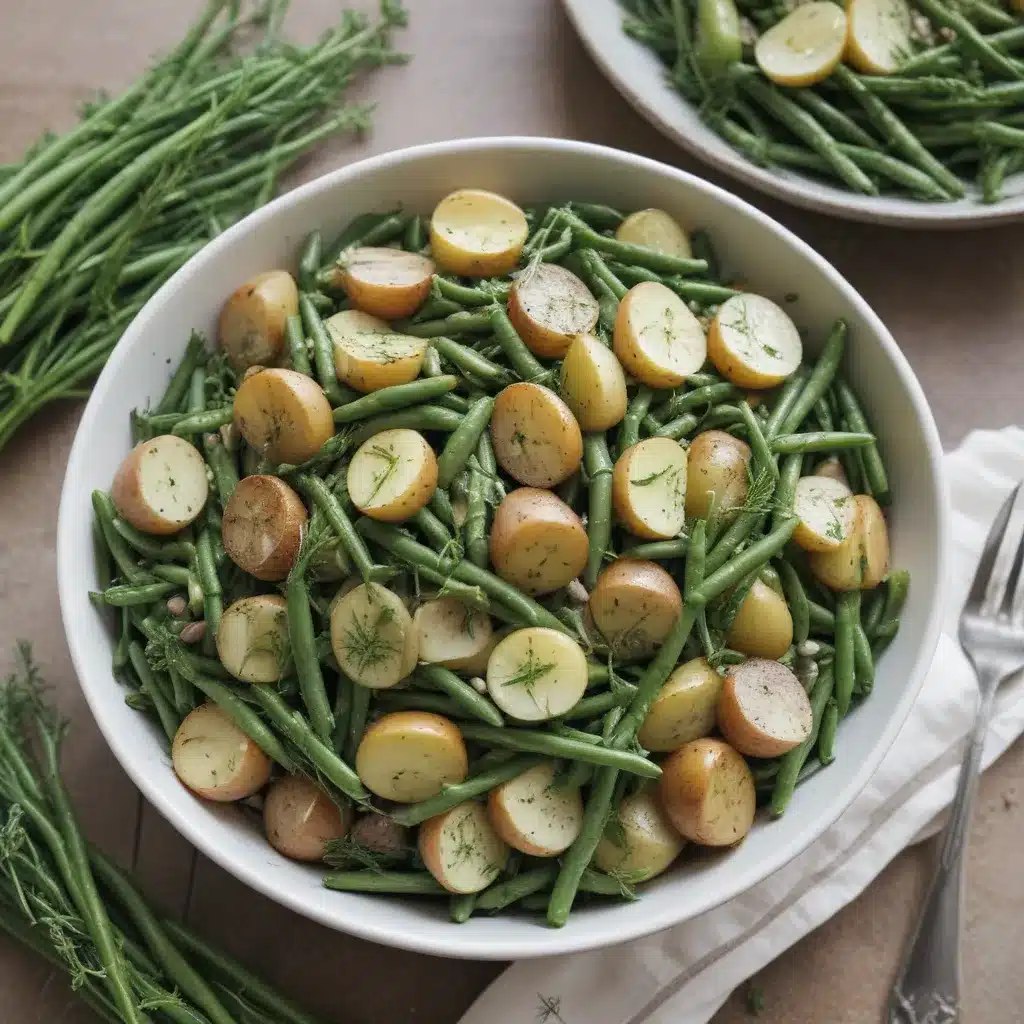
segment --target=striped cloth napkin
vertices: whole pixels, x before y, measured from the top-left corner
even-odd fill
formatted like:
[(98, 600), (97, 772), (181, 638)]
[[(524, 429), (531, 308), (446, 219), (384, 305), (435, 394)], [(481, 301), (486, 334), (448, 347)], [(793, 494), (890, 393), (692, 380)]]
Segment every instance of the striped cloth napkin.
[[(778, 872), (739, 897), (688, 922), (622, 946), (513, 964), (478, 998), (459, 1024), (501, 1024), (538, 1019), (538, 993), (551, 993), (546, 1020), (563, 1024), (705, 1024), (721, 1006), (733, 989), (857, 897), (900, 851), (936, 831), (954, 793), (963, 745), (973, 721), (977, 692), (974, 676), (955, 639), (958, 617), (990, 524), (1007, 493), (1024, 475), (1024, 430), (975, 431), (946, 460), (952, 507), (953, 580), (940, 644), (922, 691), (896, 742), (869, 783), (845, 813), (813, 845)], [(1004, 684), (998, 696), (983, 758), (986, 768), (1024, 732), (1024, 678), (1024, 673)]]

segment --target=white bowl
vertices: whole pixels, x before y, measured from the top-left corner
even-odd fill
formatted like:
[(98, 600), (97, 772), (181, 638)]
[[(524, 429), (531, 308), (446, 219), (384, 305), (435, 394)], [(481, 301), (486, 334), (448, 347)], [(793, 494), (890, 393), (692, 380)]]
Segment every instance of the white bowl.
[[(791, 233), (746, 203), (697, 178), (637, 156), (578, 142), (524, 138), (453, 141), (404, 150), (338, 170), (284, 196), (230, 229), (200, 252), (151, 300), (126, 332), (95, 386), (75, 439), (62, 492), (58, 534), (59, 593), (70, 649), (87, 701), (115, 755), (146, 796), (196, 847), (253, 888), (325, 925), (391, 945), (461, 958), (510, 959), (562, 953), (620, 942), (684, 921), (746, 890), (801, 852), (844, 810), (878, 766), (910, 709), (936, 646), (946, 562), (944, 493), (939, 439), (921, 388), (896, 344), (868, 306), (831, 266)], [(688, 224), (709, 228), (727, 266), (770, 296), (799, 292), (794, 315), (809, 331), (812, 352), (836, 317), (845, 317), (852, 329), (847, 371), (880, 436), (893, 482), (892, 537), (894, 564), (910, 569), (914, 577), (901, 631), (880, 664), (874, 694), (839, 729), (836, 763), (800, 787), (787, 814), (777, 822), (761, 821), (740, 848), (688, 864), (647, 886), (638, 902), (581, 908), (560, 931), (520, 916), (476, 917), (462, 926), (449, 923), (445, 904), (327, 892), (320, 886), (321, 871), (279, 857), (237, 809), (200, 802), (177, 782), (157, 731), (125, 704), (123, 690), (111, 676), (112, 637), (86, 595), (95, 585), (90, 539), (90, 490), (109, 487), (119, 461), (129, 449), (129, 411), (161, 393), (193, 327), (211, 335), (223, 299), (249, 276), (268, 268), (293, 265), (305, 234), (318, 227), (329, 237), (358, 212), (391, 207), (397, 202), (426, 213), (450, 189), (469, 185), (493, 189), (525, 203), (579, 198), (625, 207), (663, 206)]]
[(947, 203), (926, 202), (905, 198), (861, 195), (782, 167), (757, 167), (729, 145), (700, 118), (696, 109), (668, 83), (663, 62), (647, 47), (625, 34), (622, 28), (623, 10), (618, 0), (562, 0), (572, 22), (597, 65), (635, 109), (663, 133), (702, 160), (756, 188), (801, 207), (853, 220), (926, 228), (976, 227), (1024, 217), (1024, 172), (1007, 178), (1003, 199), (996, 204), (984, 205), (972, 185), (967, 198)]

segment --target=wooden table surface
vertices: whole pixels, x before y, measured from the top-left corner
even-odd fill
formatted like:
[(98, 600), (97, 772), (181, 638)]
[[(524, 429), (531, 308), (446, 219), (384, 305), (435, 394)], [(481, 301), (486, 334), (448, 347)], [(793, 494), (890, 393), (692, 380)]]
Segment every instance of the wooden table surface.
[[(134, 864), (149, 895), (270, 977), (329, 1021), (351, 1024), (385, 1021), (451, 1024), (500, 968), (494, 964), (440, 960), (385, 948), (322, 929), (250, 891), (189, 847), (144, 801), (109, 753), (80, 696), (59, 620), (54, 561), (57, 506), (63, 468), (82, 405), (66, 402), (39, 416), (0, 456), (0, 666), (18, 637), (28, 637), (74, 728), (65, 756), (69, 782), (89, 835), (125, 864)], [(475, 135), (523, 134), (578, 138), (640, 152), (726, 183), (679, 152), (633, 113), (587, 58), (555, 0), (409, 0), (413, 19), (400, 44), (415, 56), (410, 65), (381, 72), (357, 92), (378, 102), (375, 129), (365, 140), (327, 147), (302, 172), (306, 178), (359, 158), (414, 143)], [(850, 224), (798, 211), (736, 187), (744, 196), (798, 232), (848, 276), (889, 325), (922, 380), (948, 448), (972, 429), (1021, 422), (1019, 396), (1024, 385), (1024, 225), (967, 233), (918, 233)], [(76, 106), (100, 86), (115, 90), (130, 82), (152, 54), (173, 44), (202, 5), (200, 0), (6, 0), (0, 20), (0, 161), (14, 159), (42, 130), (70, 127)], [(931, 842), (900, 856), (861, 898), (766, 969), (757, 980), (766, 1000), (761, 1020), (776, 1024), (861, 1024), (878, 1020), (935, 851)], [(1024, 986), (1019, 939), (1024, 912), (1024, 873), (1020, 869), (1024, 744), (1019, 742), (983, 780), (971, 837), (965, 956), (967, 1015), (974, 1024), (1010, 1024), (1023, 1018)], [(44, 964), (0, 936), (0, 1018), (11, 1024), (78, 1024), (92, 1019)], [(296, 37), (310, 39), (337, 14), (337, 0), (295, 0), (289, 25)], [(729, 1024), (749, 1019), (737, 995), (714, 1021)]]

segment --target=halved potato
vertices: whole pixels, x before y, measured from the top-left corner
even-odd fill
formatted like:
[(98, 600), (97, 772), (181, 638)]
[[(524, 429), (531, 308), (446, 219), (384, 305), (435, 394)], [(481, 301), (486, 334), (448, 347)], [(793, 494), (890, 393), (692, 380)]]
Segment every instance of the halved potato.
[(370, 852), (381, 855), (386, 858), (403, 858), (410, 850), (409, 829), (383, 814), (371, 810), (358, 816), (352, 825), (348, 833), (350, 841)]
[(490, 560), (497, 574), (526, 593), (534, 595), (553, 592), (566, 585), (580, 574), (586, 565), (589, 551), (588, 537), (580, 519), (573, 510), (550, 491), (529, 487), (510, 491), (495, 512), (489, 540)]
[(342, 808), (309, 778), (299, 775), (287, 775), (273, 782), (266, 795), (263, 811), (264, 828), (267, 839), (277, 851), (292, 859), (308, 862), (323, 860), (326, 842), (343, 838), (348, 831), (352, 818), (352, 807), (347, 801)]
[(383, 320), (359, 309), (348, 309), (335, 314), (324, 322), (333, 342), (335, 367), (339, 380), (361, 392), (367, 393), (396, 385), (408, 383), (419, 375), (428, 344), (427, 340), (396, 332)]
[(793, 620), (787, 602), (771, 587), (760, 580), (756, 580), (741, 603), (727, 637), (727, 646), (751, 657), (774, 659), (782, 657), (793, 643)]
[(307, 375), (285, 368), (260, 369), (246, 375), (234, 398), (234, 423), (247, 442), (258, 452), (276, 463), (300, 463), (312, 457), (335, 432), (331, 406), (319, 384)]
[(748, 468), (751, 456), (750, 447), (743, 441), (719, 430), (708, 430), (697, 435), (690, 444), (686, 494), (686, 516), (692, 519), (707, 518), (713, 506), (717, 515), (742, 506), (746, 500), (748, 491)]
[(197, 449), (183, 438), (173, 435), (162, 435), (137, 444), (120, 464), (111, 486), (111, 497), (119, 514), (129, 523), (145, 533), (163, 535), (174, 533), (193, 522), (204, 508), (208, 495), (208, 481), (205, 461)]
[(477, 665), (483, 653), (491, 647), (493, 631), (491, 620), (487, 614), (469, 608), (456, 598), (446, 596), (421, 604), (414, 614), (413, 623), (418, 639), (419, 661), (441, 665), (454, 671), (464, 671)]
[(234, 369), (241, 372), (255, 365), (273, 364), (283, 350), (287, 318), (298, 313), (298, 289), (292, 276), (285, 270), (271, 270), (257, 275), (238, 288), (224, 304), (218, 321), (218, 342)]
[(817, 83), (830, 76), (842, 57), (847, 35), (847, 18), (841, 6), (824, 0), (813, 0), (794, 9), (785, 17), (760, 35), (754, 47), (755, 58), (759, 67), (768, 78), (781, 85), (789, 87), (806, 87)]
[(357, 684), (374, 689), (382, 689), (394, 686), (414, 669), (418, 655), (417, 633), (413, 627), (412, 618), (401, 599), (385, 587), (372, 583), (357, 585), (332, 606), (330, 613), (330, 633), (332, 649), (341, 670)]
[(495, 646), (487, 665), (487, 688), (496, 705), (510, 716), (521, 721), (543, 721), (565, 713), (578, 702), (586, 690), (588, 675), (586, 656), (578, 644), (564, 633), (545, 627), (528, 627), (511, 633)]
[(278, 477), (265, 475), (243, 477), (236, 487), (223, 511), (223, 541), (226, 553), (239, 568), (260, 580), (277, 581), (285, 579), (297, 559), (308, 517), (302, 501), (293, 489)]
[(847, 33), (845, 59), (858, 70), (865, 74), (886, 75), (897, 73), (909, 54), (914, 53), (913, 16), (907, 0), (846, 0)]
[(345, 251), (339, 261), (340, 283), (355, 308), (376, 317), (389, 320), (411, 316), (427, 298), (430, 292), (435, 268), (432, 260), (425, 256), (387, 247), (357, 247)]
[(625, 416), (627, 405), (627, 391), (624, 371), (615, 354), (596, 338), (582, 332), (574, 338), (565, 354), (560, 373), (560, 391), (567, 405), (583, 431), (605, 431), (619, 423)]
[(555, 764), (543, 763), (491, 790), (488, 796), (487, 809), (492, 826), (500, 838), (510, 846), (530, 856), (541, 857), (556, 857), (567, 849), (579, 834), (583, 820), (583, 802), (578, 788), (554, 785)]
[(873, 589), (886, 577), (889, 567), (889, 544), (886, 520), (876, 501), (868, 495), (856, 495), (853, 499), (855, 509), (854, 524), (846, 538), (839, 546), (829, 551), (810, 553), (808, 564), (813, 574), (824, 584), (834, 590)]
[(349, 495), (355, 507), (371, 518), (387, 522), (400, 522), (411, 518), (428, 503), (437, 486), (438, 466), (434, 451), (422, 435), (413, 429), (399, 428), (379, 432), (362, 444), (352, 458), (347, 471), (347, 486)]
[(599, 574), (587, 604), (591, 620), (616, 660), (643, 660), (653, 655), (671, 631), (683, 610), (683, 601), (678, 587), (670, 574), (656, 562), (626, 558), (619, 558)]
[(685, 846), (685, 841), (674, 828), (659, 800), (657, 786), (645, 785), (642, 789), (621, 801), (596, 849), (594, 857), (596, 866), (603, 871), (641, 881), (646, 881), (664, 872), (677, 858)]
[(845, 482), (825, 476), (806, 476), (799, 480), (796, 487), (793, 510), (800, 520), (792, 539), (807, 551), (829, 551), (839, 547), (848, 536), (853, 528), (856, 515), (856, 506), (852, 492)]
[(523, 381), (506, 387), (496, 397), (490, 423), (490, 431), (496, 459), (500, 466), (519, 482), (532, 487), (551, 488), (571, 476), (581, 465), (583, 448), (580, 427), (566, 403), (547, 387)]
[(467, 801), (424, 822), (419, 829), (418, 844), (420, 856), (425, 866), (439, 883), (451, 892), (463, 894), (479, 892), (493, 882), (504, 867), (509, 855), (509, 848), (493, 829), (484, 806), (474, 801)]
[(216, 638), (217, 653), (222, 664), (233, 677), (246, 682), (261, 684), (277, 682), (282, 678), (291, 663), (286, 600), (278, 594), (267, 594), (237, 599), (224, 611)]
[(702, 845), (718, 847), (734, 845), (744, 838), (753, 823), (756, 807), (756, 793), (752, 773), (744, 758), (728, 744), (717, 739), (703, 738), (684, 744), (663, 762), (659, 790), (662, 806), (677, 832), (685, 838)]
[(233, 802), (253, 795), (265, 785), (271, 774), (271, 761), (255, 742), (246, 735), (220, 707), (212, 703), (206, 703), (191, 711), (180, 724), (173, 740), (171, 754), (174, 771), (181, 782), (200, 797), (219, 802)]
[(686, 448), (670, 438), (652, 437), (633, 445), (620, 455), (613, 469), (613, 505), (618, 518), (632, 535), (652, 540), (673, 538), (681, 533), (685, 524), (688, 470), (688, 456)]
[(631, 288), (620, 303), (613, 334), (614, 352), (627, 372), (636, 379), (654, 388), (674, 388), (683, 383), (687, 375), (698, 371), (708, 355), (708, 344), (700, 322), (683, 301), (666, 286), (658, 282), (643, 282)]
[(731, 297), (721, 305), (712, 322), (707, 339), (707, 354), (723, 377), (739, 387), (754, 389), (770, 388), (782, 382), (799, 367), (802, 357), (802, 341), (794, 322), (781, 308), (769, 299), (749, 292)]
[(664, 254), (684, 258), (692, 257), (690, 241), (686, 233), (678, 223), (666, 211), (656, 208), (647, 208), (635, 212), (626, 217), (615, 231), (616, 239), (631, 244), (644, 246)]
[(383, 715), (367, 729), (358, 747), (355, 766), (360, 779), (369, 790), (382, 798), (402, 803), (415, 803), (438, 794), (444, 786), (463, 782), (468, 772), (468, 758), (461, 732), (448, 718), (427, 712), (404, 711)]
[(637, 737), (642, 747), (655, 752), (671, 751), (686, 743), (709, 735), (715, 728), (717, 706), (723, 685), (723, 677), (703, 658), (697, 658), (678, 666), (663, 685), (642, 724)]
[(591, 332), (598, 321), (599, 304), (583, 281), (569, 270), (555, 263), (540, 263), (520, 273), (512, 284), (508, 301), (508, 315), (526, 345), (540, 357), (557, 359), (564, 356), (576, 335)]
[(764, 758), (778, 757), (795, 747), (809, 737), (812, 727), (812, 709), (805, 689), (793, 672), (778, 661), (755, 657), (730, 668), (727, 673), (718, 706), (717, 721), (723, 735), (733, 748), (748, 756)]
[(434, 210), (431, 218), (430, 237), (432, 255), (443, 268), (453, 273), (473, 277), (487, 277), (507, 274), (516, 266), (529, 232), (527, 220), (522, 210), (508, 199), (489, 191), (477, 189), (460, 189), (443, 198)]

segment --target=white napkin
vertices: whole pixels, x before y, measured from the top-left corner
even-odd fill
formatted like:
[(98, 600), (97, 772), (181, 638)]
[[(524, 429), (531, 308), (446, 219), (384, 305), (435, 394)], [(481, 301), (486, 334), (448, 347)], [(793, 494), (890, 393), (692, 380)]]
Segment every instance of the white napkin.
[[(965, 738), (972, 725), (977, 695), (975, 678), (955, 638), (958, 617), (989, 527), (1005, 495), (1024, 474), (1024, 431), (1016, 428), (972, 433), (946, 460), (952, 505), (953, 573), (943, 635), (923, 689), (895, 744), (861, 795), (822, 837), (784, 868), (743, 895), (688, 922), (624, 946), (513, 964), (477, 999), (460, 1024), (501, 1024), (538, 1019), (540, 993), (558, 993), (543, 1015), (549, 1024), (585, 1021), (589, 1024), (704, 1024), (725, 1001), (733, 989), (858, 896), (900, 851), (939, 828), (942, 810), (952, 801)], [(1024, 730), (1024, 673), (1001, 687), (985, 748), (984, 763), (988, 767)]]

